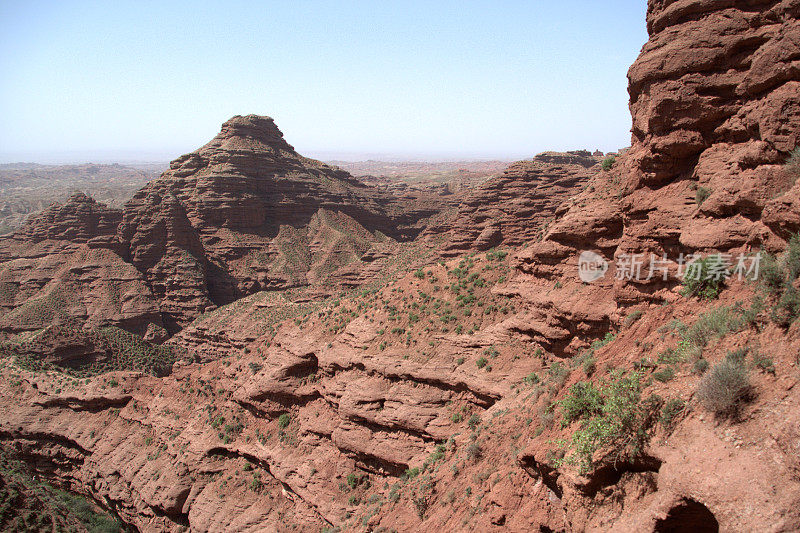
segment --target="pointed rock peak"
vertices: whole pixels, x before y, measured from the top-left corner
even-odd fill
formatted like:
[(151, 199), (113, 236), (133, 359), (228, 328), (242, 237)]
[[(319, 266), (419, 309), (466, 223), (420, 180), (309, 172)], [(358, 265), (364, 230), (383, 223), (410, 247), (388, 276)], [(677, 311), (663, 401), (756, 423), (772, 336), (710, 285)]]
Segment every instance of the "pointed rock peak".
[(303, 158), (284, 140), (283, 135), (271, 118), (266, 116), (252, 115), (243, 116), (237, 115), (223, 123), (220, 132), (209, 142), (197, 150), (179, 157), (170, 163), (170, 169), (162, 175), (162, 179), (182, 178), (197, 174), (208, 174), (208, 171), (257, 175), (258, 171), (271, 166), (276, 169), (296, 165)]
[(248, 132), (267, 134), (276, 134), (281, 137), (283, 136), (271, 117), (251, 114), (245, 116), (237, 115), (224, 122), (221, 129), (223, 134), (230, 131), (238, 131), (246, 134)]
[(97, 202), (91, 197), (81, 191), (75, 191), (68, 199), (66, 204), (96, 204)]
[(285, 141), (281, 132), (271, 117), (250, 114), (245, 116), (237, 115), (222, 124), (221, 131), (210, 144), (214, 143), (214, 141), (225, 141), (235, 139), (245, 139), (282, 149), (294, 151), (294, 148)]
[(321, 171), (331, 174), (330, 178), (342, 181), (352, 180), (349, 174), (332, 168), (321, 162), (301, 156), (285, 139), (272, 118), (267, 116), (251, 115), (242, 116), (237, 115), (224, 122), (219, 133), (209, 142), (195, 151), (181, 156), (172, 161), (168, 170), (162, 174), (160, 180), (169, 180), (196, 177), (208, 181), (217, 176), (240, 176), (260, 179), (277, 175), (284, 175), (289, 171), (309, 173), (314, 176)]

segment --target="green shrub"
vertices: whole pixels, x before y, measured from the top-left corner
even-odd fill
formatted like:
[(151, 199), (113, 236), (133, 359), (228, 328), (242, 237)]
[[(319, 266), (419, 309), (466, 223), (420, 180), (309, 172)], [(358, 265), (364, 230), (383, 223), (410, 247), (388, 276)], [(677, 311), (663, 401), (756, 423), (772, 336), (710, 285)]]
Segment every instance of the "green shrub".
[(697, 296), (703, 299), (714, 299), (718, 297), (725, 283), (725, 272), (727, 267), (720, 254), (714, 254), (693, 262), (687, 265), (685, 275), (683, 281), (683, 288), (681, 292), (685, 297)]
[(792, 282), (800, 276), (800, 236), (796, 234), (790, 238), (784, 258), (784, 266), (789, 282)]
[(634, 323), (642, 317), (643, 311), (641, 310), (634, 310), (627, 315), (623, 323), (624, 327), (630, 327)]
[(592, 353), (582, 361), (582, 369), (588, 378), (595, 372), (596, 367), (596, 363), (594, 355)]
[(562, 427), (565, 427), (576, 420), (593, 416), (601, 412), (603, 401), (599, 390), (590, 382), (580, 382), (571, 386), (566, 397), (559, 402), (562, 409)]
[(602, 169), (605, 171), (609, 171), (614, 165), (616, 161), (616, 157), (614, 155), (610, 155), (604, 159), (601, 164)]
[(713, 367), (700, 381), (696, 394), (699, 401), (705, 408), (719, 415), (732, 413), (738, 403), (746, 394), (749, 387), (749, 382), (746, 367), (727, 358)]
[(704, 201), (708, 199), (712, 192), (710, 189), (703, 187), (698, 187), (696, 194), (696, 202), (699, 207)]
[(651, 402), (641, 402), (641, 373), (635, 372), (628, 375), (615, 374), (614, 379), (609, 383), (600, 387), (600, 410), (594, 410), (594, 414), (584, 418), (580, 429), (574, 433), (571, 440), (573, 452), (564, 458), (567, 463), (579, 465), (581, 471), (586, 472), (592, 467), (594, 454), (601, 448), (609, 448), (610, 455), (615, 459), (638, 454), (647, 438), (647, 430), (650, 424)]
[(795, 179), (800, 178), (800, 146), (797, 146), (791, 153), (785, 165), (786, 171)]
[(534, 385), (539, 383), (540, 379), (538, 375), (534, 371), (527, 376), (522, 380), (528, 385)]
[(772, 320), (780, 326), (787, 327), (793, 323), (800, 315), (800, 293), (791, 285), (787, 285), (780, 297), (777, 304), (773, 309), (771, 315)]
[(679, 399), (671, 399), (666, 403), (662, 409), (660, 419), (661, 424), (666, 428), (671, 428), (675, 420), (684, 410), (686, 405), (684, 401)]
[(757, 352), (753, 354), (753, 366), (764, 372), (774, 375), (776, 371), (773, 360), (770, 357), (761, 355), (761, 354)]
[(477, 441), (472, 441), (467, 447), (466, 452), (467, 458), (474, 461), (480, 459), (483, 453), (482, 449), (480, 445)]
[(486, 253), (486, 258), (491, 261), (500, 261), (504, 260), (508, 253), (507, 251), (499, 250), (491, 250)]
[(766, 252), (762, 252), (759, 267), (759, 284), (766, 292), (771, 293), (778, 291), (784, 286), (785, 280), (785, 275), (782, 266), (775, 256)]
[(420, 472), (420, 471), (419, 467), (412, 467), (414, 468), (409, 468), (405, 470), (402, 476), (405, 479), (412, 479), (418, 476)]
[(418, 516), (421, 520), (424, 518), (429, 506), (429, 502), (425, 496), (418, 496), (413, 498), (413, 502)]
[(491, 358), (495, 358), (499, 355), (499, 351), (495, 346), (491, 346), (487, 348), (486, 348), (483, 353)]
[(564, 383), (569, 375), (570, 371), (562, 362), (558, 361), (554, 361), (550, 366), (548, 370), (549, 375), (554, 384), (555, 384), (560, 388)]
[(684, 340), (700, 348), (707, 346), (710, 341), (715, 338), (722, 337), (741, 328), (742, 324), (740, 317), (737, 317), (730, 307), (720, 306), (700, 315), (694, 324), (686, 329), (682, 335)]
[(669, 348), (659, 353), (657, 361), (660, 364), (673, 364), (681, 362), (682, 358), (680, 351)]
[(752, 326), (757, 324), (759, 314), (764, 310), (765, 306), (764, 296), (760, 294), (756, 294), (753, 299), (749, 308), (744, 308), (737, 302), (734, 307), (741, 315), (742, 326)]
[(762, 251), (759, 267), (759, 284), (762, 289), (769, 293), (774, 293), (784, 289), (800, 276), (800, 237), (793, 235), (788, 243), (787, 249), (780, 259), (768, 253)]
[(468, 426), (473, 430), (480, 424), (481, 420), (480, 416), (476, 414), (472, 414), (469, 419), (468, 422)]
[(671, 381), (675, 375), (675, 371), (673, 367), (667, 367), (658, 371), (653, 374), (653, 378), (660, 382), (665, 383)]
[(479, 369), (483, 368), (487, 365), (488, 361), (485, 357), (482, 356), (477, 359), (476, 364)]
[(601, 339), (596, 340), (591, 343), (590, 348), (593, 351), (601, 348), (605, 346), (614, 340), (616, 336), (613, 332), (606, 332), (605, 336)]
[(726, 355), (725, 361), (726, 360), (740, 366), (746, 364), (746, 358), (750, 351), (750, 347), (744, 347), (735, 350), (729, 351)]
[(707, 360), (703, 358), (701, 358), (694, 362), (693, 368), (693, 372), (697, 374), (703, 374), (708, 370), (709, 364)]
[(286, 413), (282, 413), (278, 418), (278, 425), (280, 429), (284, 429), (289, 425), (291, 421), (290, 416)]

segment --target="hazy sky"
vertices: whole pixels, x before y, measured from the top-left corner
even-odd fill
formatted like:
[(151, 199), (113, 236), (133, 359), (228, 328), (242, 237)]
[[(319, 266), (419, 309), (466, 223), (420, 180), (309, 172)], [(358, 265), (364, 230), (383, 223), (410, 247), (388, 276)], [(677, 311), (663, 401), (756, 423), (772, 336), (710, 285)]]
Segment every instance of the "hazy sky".
[(296, 150), (308, 155), (387, 154), (448, 157), (527, 157), (547, 149), (599, 148), (607, 151), (630, 144), (626, 73), (647, 38), (645, 28), (646, 0), (404, 1), (184, 2), (160, 1), (108, 2), (0, 0), (0, 161), (167, 160), (201, 146), (218, 132), (220, 124), (232, 115), (254, 113), (272, 116)]

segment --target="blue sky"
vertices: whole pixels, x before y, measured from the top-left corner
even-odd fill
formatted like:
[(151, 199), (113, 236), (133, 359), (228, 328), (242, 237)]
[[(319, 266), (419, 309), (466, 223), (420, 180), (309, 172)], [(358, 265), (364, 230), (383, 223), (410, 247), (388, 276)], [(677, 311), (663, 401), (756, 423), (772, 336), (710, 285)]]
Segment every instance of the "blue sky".
[(221, 123), (234, 114), (256, 113), (273, 116), (287, 138), (301, 153), (326, 157), (380, 154), (413, 157), (525, 158), (547, 149), (599, 148), (608, 151), (630, 144), (630, 117), (627, 106), (626, 71), (646, 41), (644, 0), (478, 1), (430, 1), (162, 2), (0, 1), (0, 161), (166, 160), (199, 147), (216, 134)]

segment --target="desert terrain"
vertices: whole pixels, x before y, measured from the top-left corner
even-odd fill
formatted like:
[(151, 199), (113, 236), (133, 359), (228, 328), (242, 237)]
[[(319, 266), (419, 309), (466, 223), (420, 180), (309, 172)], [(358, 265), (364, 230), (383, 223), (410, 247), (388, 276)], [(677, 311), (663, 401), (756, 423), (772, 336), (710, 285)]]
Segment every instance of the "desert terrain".
[[(195, 151), (176, 157), (159, 176), (123, 168), (97, 170), (122, 184), (106, 199), (93, 178), (70, 178), (79, 191), (38, 203), (0, 239), (0, 528), (11, 531), (502, 531), (787, 532), (800, 530), (800, 37), (800, 2), (793, 0), (726, 1), (648, 0), (648, 41), (627, 73), (632, 143), (616, 152), (544, 152), (516, 162), (322, 162), (300, 155), (270, 116), (236, 114)], [(38, 169), (23, 168), (4, 190)]]

